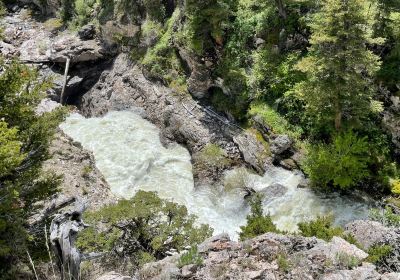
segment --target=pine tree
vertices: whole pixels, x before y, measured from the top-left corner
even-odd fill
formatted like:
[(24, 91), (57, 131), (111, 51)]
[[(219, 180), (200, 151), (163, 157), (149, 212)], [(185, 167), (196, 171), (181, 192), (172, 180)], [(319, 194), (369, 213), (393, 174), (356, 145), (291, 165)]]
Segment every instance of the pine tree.
[[(26, 251), (33, 238), (28, 227), (27, 219), (37, 210), (35, 203), (47, 197), (56, 191), (59, 183), (59, 177), (53, 174), (44, 174), (41, 168), (42, 162), (48, 158), (48, 146), (57, 127), (64, 114), (62, 109), (39, 116), (34, 112), (36, 107), (45, 94), (45, 90), (50, 84), (45, 81), (40, 81), (37, 72), (16, 62), (6, 64), (0, 60), (0, 67), (2, 71), (0, 75), (0, 279), (16, 279), (16, 264), (26, 261)], [(39, 245), (32, 250), (43, 250), (44, 246)]]
[(327, 126), (331, 131), (333, 127), (338, 131), (342, 130), (343, 126), (352, 127), (363, 119), (369, 113), (374, 90), (371, 79), (380, 66), (379, 58), (367, 49), (367, 43), (372, 41), (370, 34), (371, 12), (365, 12), (369, 2), (365, 0), (328, 0), (323, 2), (321, 10), (315, 14), (310, 25), (312, 32), (310, 42), (309, 55), (298, 63), (297, 68), (307, 74), (307, 79), (296, 86), (295, 90), (299, 97), (305, 102), (306, 110), (314, 120), (314, 125)]

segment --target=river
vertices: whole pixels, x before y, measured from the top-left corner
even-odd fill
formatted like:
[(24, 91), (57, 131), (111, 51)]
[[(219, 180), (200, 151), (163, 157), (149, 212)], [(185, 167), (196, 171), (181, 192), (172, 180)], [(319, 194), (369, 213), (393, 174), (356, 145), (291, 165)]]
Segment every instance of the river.
[(111, 112), (101, 118), (86, 118), (76, 113), (70, 115), (60, 127), (68, 135), (83, 145), (83, 147), (93, 152), (98, 169), (102, 172), (110, 186), (113, 193), (122, 198), (131, 198), (138, 190), (157, 191), (160, 197), (185, 205), (190, 212), (198, 216), (199, 222), (209, 224), (214, 230), (214, 234), (226, 232), (234, 238), (238, 236), (239, 227), (245, 224), (249, 208), (248, 204), (243, 198), (243, 192), (234, 186), (239, 182), (250, 186), (257, 190), (267, 193), (263, 203), (265, 212), (270, 213), (275, 224), (280, 230), (296, 231), (298, 222), (313, 218), (319, 215), (331, 213), (336, 217), (335, 223), (342, 224), (352, 220), (365, 218), (368, 214), (369, 205), (363, 200), (350, 197), (345, 197), (334, 194), (329, 195), (317, 194), (308, 188), (303, 189), (297, 187), (303, 175), (298, 172), (293, 172), (276, 167), (272, 167), (263, 177), (242, 169), (227, 171), (223, 185), (214, 187), (204, 186), (194, 187), (190, 154), (183, 146), (175, 145), (165, 148), (160, 141), (158, 128), (134, 112), (128, 111), (119, 112)]

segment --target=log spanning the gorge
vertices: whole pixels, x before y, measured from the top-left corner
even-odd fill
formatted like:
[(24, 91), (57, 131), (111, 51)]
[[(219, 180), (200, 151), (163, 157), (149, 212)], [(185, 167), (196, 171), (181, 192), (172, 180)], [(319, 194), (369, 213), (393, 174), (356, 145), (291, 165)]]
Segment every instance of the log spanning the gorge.
[(85, 209), (84, 204), (78, 201), (72, 209), (61, 214), (56, 215), (54, 219), (52, 220), (50, 228), (50, 242), (56, 256), (56, 261), (61, 275), (61, 279), (67, 279), (80, 280), (80, 265), (82, 258), (82, 256), (75, 246), (75, 242), (77, 237), (78, 232), (85, 228), (85, 225), (82, 220), (82, 214)]

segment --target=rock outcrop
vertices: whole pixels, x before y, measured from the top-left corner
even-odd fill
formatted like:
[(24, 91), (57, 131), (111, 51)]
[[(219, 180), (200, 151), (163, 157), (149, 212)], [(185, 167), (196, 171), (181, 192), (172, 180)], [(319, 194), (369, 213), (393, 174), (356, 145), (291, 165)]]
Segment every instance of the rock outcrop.
[(384, 261), (385, 265), (381, 269), (385, 271), (392, 271), (390, 270), (400, 271), (400, 229), (387, 227), (378, 222), (372, 221), (359, 220), (350, 223), (345, 226), (346, 232), (347, 234), (351, 234), (361, 246), (367, 250), (374, 246), (390, 245), (391, 249), (390, 254), (384, 257)]
[(203, 260), (201, 264), (188, 264), (182, 267), (178, 267), (179, 256), (173, 256), (155, 263), (146, 264), (139, 272), (138, 279), (275, 279), (299, 279), (351, 280), (360, 279), (368, 280), (391, 279), (400, 275), (395, 273), (383, 275), (377, 272), (374, 265), (362, 261), (369, 255), (337, 236), (330, 243), (314, 238), (308, 238), (297, 236), (283, 235), (268, 233), (244, 242), (232, 242), (227, 235), (221, 235), (210, 238), (198, 246), (198, 252)]
[[(143, 116), (160, 128), (162, 133), (161, 138), (165, 143), (177, 142), (186, 146), (193, 156), (210, 143), (215, 143), (225, 150), (227, 156), (234, 164), (250, 166), (262, 173), (267, 160), (264, 149), (261, 143), (253, 137), (250, 146), (242, 141), (238, 141), (241, 137), (242, 130), (224, 117), (216, 114), (196, 101), (188, 94), (179, 94), (157, 83), (151, 82), (146, 79), (139, 67), (131, 62), (126, 54), (120, 54), (115, 60), (109, 70), (103, 72), (95, 86), (82, 97), (80, 104), (81, 111), (87, 116), (100, 116), (112, 110), (124, 110), (138, 107), (143, 109)], [(238, 146), (238, 142), (244, 144)]]

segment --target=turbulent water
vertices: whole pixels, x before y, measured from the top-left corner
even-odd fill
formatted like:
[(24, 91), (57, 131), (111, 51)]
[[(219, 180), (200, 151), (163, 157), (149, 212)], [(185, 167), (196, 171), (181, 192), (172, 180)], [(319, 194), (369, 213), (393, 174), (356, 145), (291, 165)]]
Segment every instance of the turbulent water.
[(196, 214), (202, 223), (207, 223), (214, 228), (214, 233), (228, 232), (232, 237), (237, 237), (239, 226), (244, 224), (249, 208), (243, 197), (243, 193), (236, 186), (240, 184), (248, 185), (267, 194), (264, 204), (265, 211), (269, 212), (277, 226), (282, 230), (295, 231), (299, 221), (312, 218), (320, 214), (333, 213), (336, 217), (336, 222), (342, 223), (358, 218), (364, 218), (367, 214), (367, 203), (353, 199), (335, 196), (326, 197), (314, 194), (311, 190), (296, 188), (303, 175), (278, 168), (272, 168), (262, 177), (243, 170), (235, 170), (227, 172), (224, 186), (211, 188), (207, 186), (202, 186), (195, 189), (193, 179), (190, 155), (186, 149), (178, 145), (164, 148), (159, 139), (159, 129), (133, 112), (124, 111), (122, 112), (112, 112), (101, 118), (92, 118), (86, 119), (78, 114), (72, 114), (61, 126), (64, 132), (93, 152), (96, 160), (96, 165), (103, 174), (111, 187), (112, 192), (120, 197), (131, 198), (138, 190), (157, 191), (162, 198), (166, 198), (185, 205), (191, 213)]

